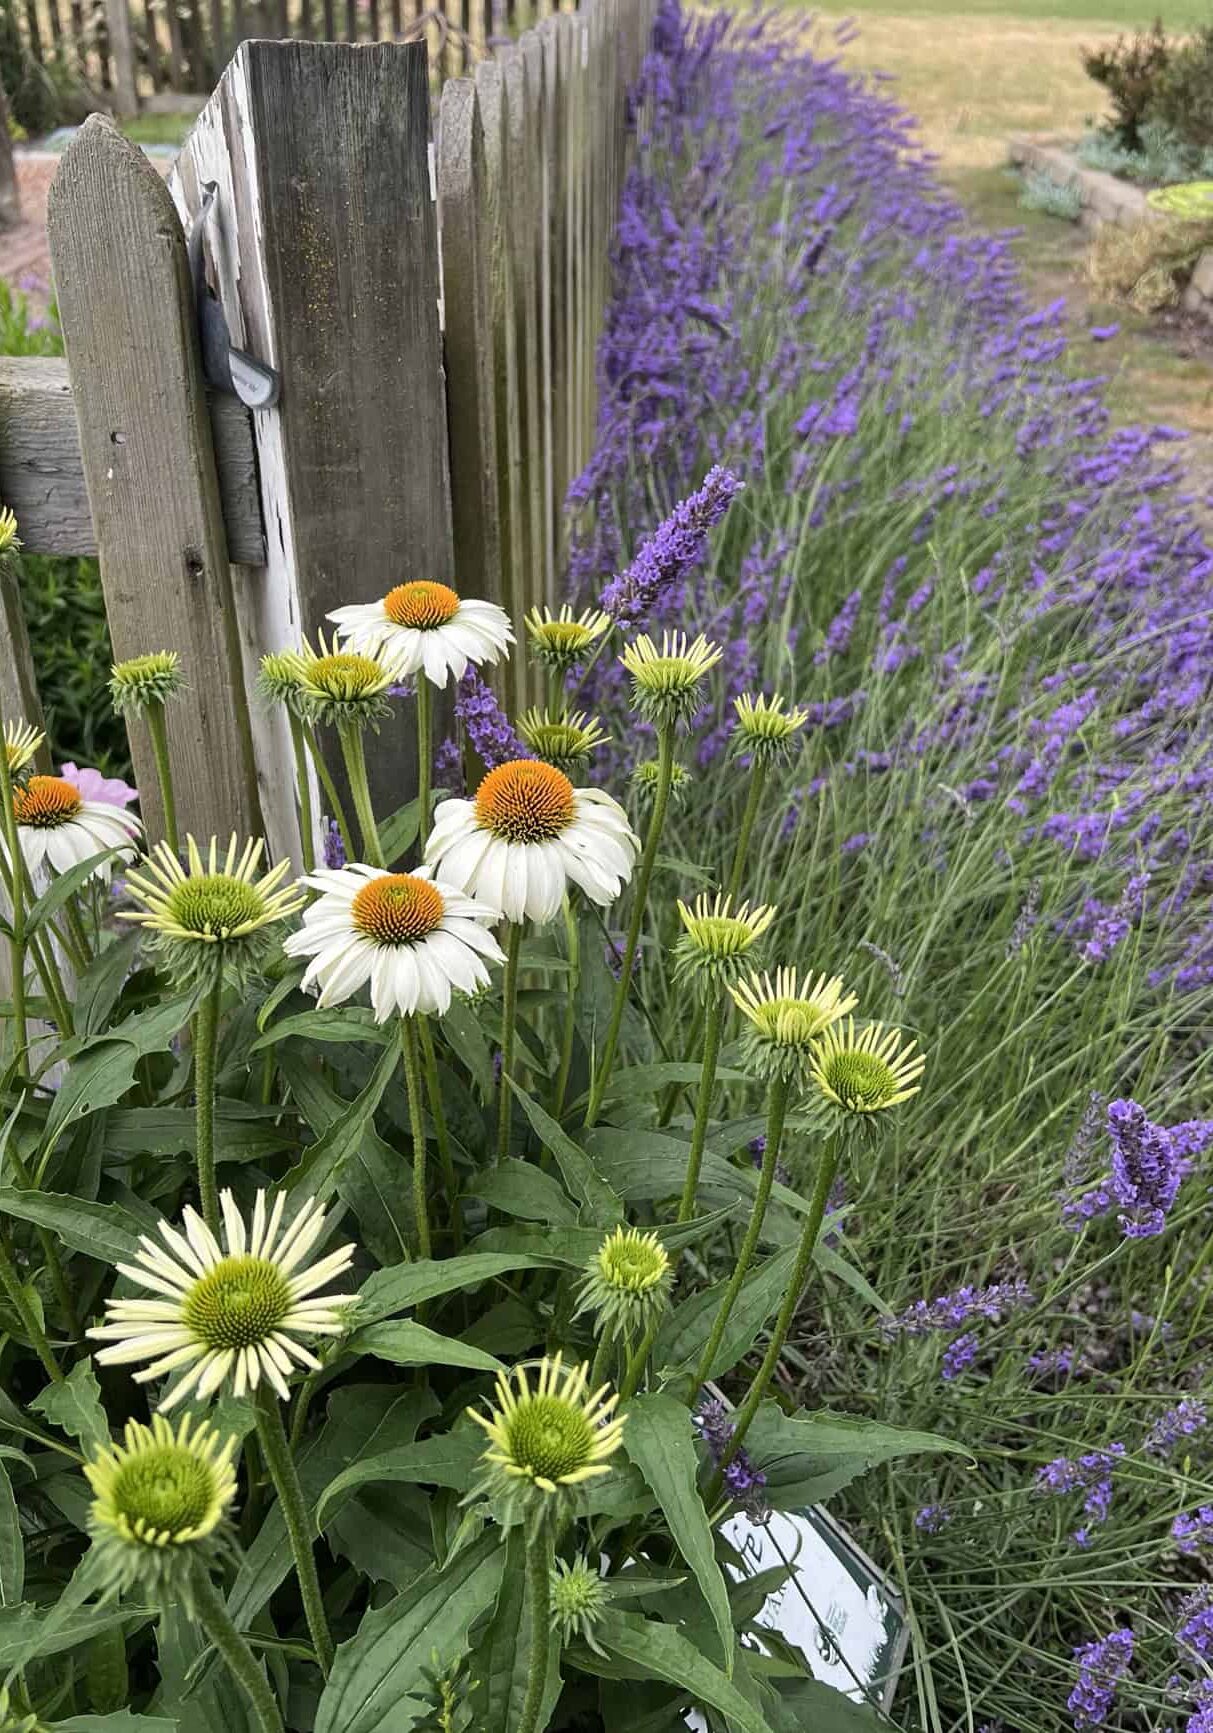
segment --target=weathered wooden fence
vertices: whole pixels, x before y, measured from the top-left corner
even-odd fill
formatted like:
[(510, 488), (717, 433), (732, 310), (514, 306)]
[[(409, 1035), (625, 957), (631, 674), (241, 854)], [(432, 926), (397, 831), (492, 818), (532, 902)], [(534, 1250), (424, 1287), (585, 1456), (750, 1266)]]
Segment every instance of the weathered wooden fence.
[(28, 52), (42, 65), (55, 65), (83, 81), (114, 113), (127, 114), (162, 92), (209, 94), (224, 66), (243, 41), (259, 38), (363, 42), (422, 39), (429, 47), (432, 72), (439, 78), (466, 74), (498, 44), (517, 37), (555, 12), (575, 9), (575, 0), (19, 0), (8, 0)]
[[(558, 595), (565, 545), (564, 490), (588, 456), (594, 421), (594, 354), (608, 288), (609, 248), (627, 150), (626, 100), (650, 30), (652, 0), (588, 0), (577, 14), (555, 14), (442, 89), (433, 140), (425, 44), (242, 43), (194, 128), (168, 185), (106, 119), (92, 118), (66, 152), (50, 197), (50, 243), (68, 360), (0, 361), (0, 501), (14, 507), (30, 551), (97, 554), (115, 655), (172, 647), (181, 653), (190, 684), (168, 715), (184, 826), (197, 834), (263, 831), (275, 856), (300, 854), (293, 770), (286, 730), (259, 707), (253, 690), (260, 655), (313, 636), (337, 602), (376, 599), (407, 576), (432, 576), (503, 603), (518, 630), (529, 606)], [(280, 375), (278, 401), (257, 411), (204, 381), (185, 232), (201, 220), (207, 275), (235, 346)], [(0, 645), (0, 704), (36, 722), (38, 705), (16, 596), (2, 595), (8, 632)], [(372, 773), (384, 813), (408, 798), (414, 772), (401, 727), (376, 746)], [(151, 835), (161, 833), (150, 745), (136, 728), (131, 749)], [(501, 677), (512, 705), (529, 696), (523, 653)]]

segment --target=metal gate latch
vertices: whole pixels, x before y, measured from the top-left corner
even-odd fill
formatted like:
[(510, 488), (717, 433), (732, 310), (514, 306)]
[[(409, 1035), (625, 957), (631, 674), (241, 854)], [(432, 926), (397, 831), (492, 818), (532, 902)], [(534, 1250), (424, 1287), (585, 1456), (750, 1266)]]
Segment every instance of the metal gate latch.
[(278, 402), (281, 389), (281, 376), (276, 370), (232, 344), (223, 308), (206, 281), (203, 241), (205, 225), (217, 197), (217, 182), (206, 182), (203, 187), (203, 201), (191, 229), (188, 245), (188, 256), (194, 293), (204, 377), (213, 387), (235, 395), (251, 410), (266, 410)]

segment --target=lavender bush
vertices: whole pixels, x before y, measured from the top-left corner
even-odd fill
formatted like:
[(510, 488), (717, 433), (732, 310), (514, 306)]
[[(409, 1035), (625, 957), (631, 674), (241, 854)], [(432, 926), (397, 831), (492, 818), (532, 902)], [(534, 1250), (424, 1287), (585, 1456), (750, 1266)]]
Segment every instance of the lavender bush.
[[(834, 1231), (887, 1309), (837, 1286), (810, 1297), (782, 1372), (790, 1395), (945, 1431), (974, 1454), (870, 1477), (848, 1493), (850, 1520), (903, 1581), (917, 1620), (916, 1668), (896, 1707), (904, 1725), (1049, 1733), (1068, 1728), (1204, 1729), (1213, 1717), (1211, 1435), (1201, 1394), (1208, 1362), (1209, 1024), (1213, 959), (1209, 822), (1212, 553), (1182, 482), (1176, 431), (1111, 426), (1099, 380), (1068, 347), (1057, 305), (1037, 311), (1024, 299), (1005, 240), (973, 233), (881, 87), (848, 74), (828, 36), (808, 53), (802, 27), (755, 14), (689, 18), (664, 6), (636, 105), (640, 141), (615, 244), (616, 289), (600, 356), (600, 439), (572, 494), (575, 600), (624, 610), (633, 629), (704, 631), (726, 648), (684, 757), (695, 773), (667, 822), (667, 871), (694, 857), (723, 885), (748, 802), (725, 755), (735, 696), (762, 687), (809, 711), (802, 747), (770, 775), (741, 893), (787, 909), (799, 955), (838, 955), (886, 1016), (919, 1035), (942, 1084), (853, 1177)], [(605, 654), (569, 686), (615, 727), (617, 768), (635, 749), (623, 671)], [(671, 991), (653, 1019), (665, 1052), (693, 1051), (694, 1007)], [(707, 542), (684, 532), (724, 472), (745, 486)], [(677, 1097), (663, 1108), (671, 1130), (690, 1119)]]

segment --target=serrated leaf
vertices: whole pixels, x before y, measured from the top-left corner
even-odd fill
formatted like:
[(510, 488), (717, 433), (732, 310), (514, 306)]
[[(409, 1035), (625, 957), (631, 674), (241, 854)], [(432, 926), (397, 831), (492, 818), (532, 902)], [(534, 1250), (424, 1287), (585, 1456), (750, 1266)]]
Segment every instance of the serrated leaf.
[[(773, 1733), (765, 1718), (750, 1704), (728, 1677), (672, 1626), (612, 1610), (601, 1617), (595, 1629), (595, 1639), (612, 1658), (637, 1671), (628, 1676), (663, 1679), (688, 1691), (698, 1701), (714, 1707), (743, 1733)], [(593, 1655), (585, 1649), (576, 1650), (577, 1664), (590, 1672), (596, 1671)]]
[(490, 1528), (444, 1567), (428, 1571), (386, 1606), (366, 1612), (355, 1636), (338, 1648), (335, 1662), (317, 1711), (315, 1733), (408, 1733), (428, 1710), (426, 1673), (435, 1650), (447, 1668), (465, 1652), (471, 1626), (493, 1602), (501, 1580), (505, 1555), (499, 1532)]
[(393, 1319), (359, 1328), (344, 1344), (345, 1351), (357, 1354), (367, 1354), (398, 1365), (446, 1365), (499, 1373), (506, 1370), (497, 1359), (484, 1351), (441, 1335), (413, 1321)]
[(107, 1039), (70, 1064), (47, 1118), (45, 1133), (48, 1144), (52, 1144), (67, 1127), (90, 1114), (119, 1101), (133, 1085), (140, 1053), (137, 1047), (123, 1040)]
[(589, 1220), (599, 1227), (612, 1228), (624, 1219), (621, 1200), (598, 1171), (592, 1158), (572, 1140), (546, 1111), (511, 1079), (507, 1079), (514, 1094), (521, 1104), (533, 1130), (556, 1160), (569, 1193), (583, 1206)]
[(79, 1361), (64, 1381), (47, 1385), (29, 1405), (49, 1422), (81, 1443), (87, 1456), (110, 1446), (111, 1436), (91, 1358)]
[(577, 1221), (577, 1211), (556, 1179), (531, 1163), (518, 1160), (508, 1160), (495, 1167), (486, 1169), (466, 1188), (470, 1194), (479, 1197), (491, 1207), (509, 1215), (540, 1223), (571, 1225)]
[[(746, 1277), (725, 1327), (721, 1343), (705, 1376), (712, 1378), (733, 1367), (750, 1348), (765, 1323), (778, 1310), (796, 1259), (796, 1248), (787, 1248), (752, 1269)], [(653, 1364), (659, 1369), (670, 1368), (677, 1372), (694, 1371), (705, 1348), (728, 1284), (727, 1280), (692, 1295), (665, 1320), (654, 1347)]]
[(390, 1266), (371, 1275), (361, 1288), (356, 1319), (359, 1326), (372, 1323), (447, 1293), (472, 1287), (514, 1271), (544, 1267), (551, 1261), (542, 1257), (524, 1254), (485, 1252), (462, 1255), (443, 1260), (422, 1260)]
[(92, 1203), (57, 1193), (2, 1187), (0, 1191), (0, 1212), (48, 1229), (73, 1250), (112, 1264), (131, 1261), (137, 1254), (140, 1225), (130, 1213), (117, 1204)]
[(697, 1484), (698, 1459), (693, 1440), (692, 1422), (688, 1408), (667, 1394), (660, 1393), (635, 1397), (629, 1403), (623, 1445), (630, 1460), (639, 1468), (665, 1516), (670, 1535), (695, 1578), (714, 1621), (726, 1673), (731, 1675), (735, 1649), (734, 1629), (726, 1586), (715, 1555), (712, 1533)]
[(16, 1500), (7, 1470), (0, 1462), (0, 1606), (8, 1607), (20, 1604), (24, 1585), (24, 1552)]
[(432, 1485), (464, 1490), (485, 1448), (484, 1436), (476, 1429), (470, 1428), (402, 1446), (353, 1462), (325, 1486), (317, 1505), (317, 1527), (323, 1529), (343, 1501), (364, 1485), (380, 1482)]

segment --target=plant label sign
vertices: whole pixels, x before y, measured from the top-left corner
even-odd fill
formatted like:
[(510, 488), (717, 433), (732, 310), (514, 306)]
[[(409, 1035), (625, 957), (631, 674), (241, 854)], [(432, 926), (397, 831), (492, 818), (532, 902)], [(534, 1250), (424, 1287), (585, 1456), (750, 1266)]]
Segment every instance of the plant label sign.
[[(741, 1563), (727, 1566), (737, 1581), (783, 1567), (791, 1571), (784, 1585), (768, 1597), (755, 1623), (772, 1631), (802, 1652), (814, 1677), (853, 1699), (888, 1710), (910, 1636), (902, 1601), (879, 1570), (823, 1508), (807, 1508), (799, 1511), (774, 1513), (766, 1524), (756, 1524), (738, 1514), (720, 1529)], [(687, 1727), (710, 1733), (710, 1722), (695, 1708), (685, 1716)], [(761, 1647), (761, 1639), (752, 1635), (746, 1640)]]

